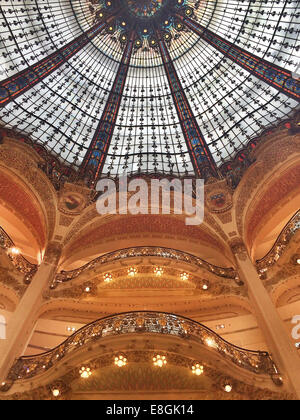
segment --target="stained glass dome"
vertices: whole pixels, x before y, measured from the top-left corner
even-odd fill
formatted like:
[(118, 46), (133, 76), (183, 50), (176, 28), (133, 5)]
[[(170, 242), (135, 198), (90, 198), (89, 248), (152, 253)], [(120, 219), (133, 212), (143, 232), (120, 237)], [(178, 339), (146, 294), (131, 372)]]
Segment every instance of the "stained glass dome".
[[(93, 168), (96, 174), (143, 173), (185, 174), (194, 175), (201, 166), (209, 165), (216, 168), (233, 158), (249, 141), (294, 113), (299, 103), (299, 88), (297, 72), (299, 47), (299, 14), (298, 1), (268, 0), (229, 0), (47, 0), (1, 1), (1, 75), (3, 94), (11, 97), (0, 108), (1, 125), (24, 133), (56, 155), (65, 163), (78, 170)], [(45, 71), (45, 63), (37, 69), (35, 65), (50, 56), (52, 68)], [(21, 91), (17, 95), (12, 91), (15, 87)]]

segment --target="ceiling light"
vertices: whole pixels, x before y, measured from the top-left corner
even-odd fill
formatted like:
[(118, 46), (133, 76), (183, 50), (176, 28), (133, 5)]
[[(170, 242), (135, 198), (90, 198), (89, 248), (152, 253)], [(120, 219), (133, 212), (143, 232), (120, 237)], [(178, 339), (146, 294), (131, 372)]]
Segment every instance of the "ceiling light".
[(17, 247), (13, 247), (9, 249), (9, 253), (12, 255), (16, 256), (20, 254), (21, 253), (20, 249), (17, 248)]
[(192, 373), (197, 376), (201, 376), (204, 372), (204, 367), (198, 363), (192, 366)]
[(204, 291), (208, 290), (209, 287), (207, 283), (206, 282), (203, 286), (203, 290), (206, 290)]
[(163, 275), (164, 271), (162, 267), (155, 267), (154, 272), (155, 275), (159, 277), (161, 277)]
[(86, 293), (90, 293), (91, 292), (91, 288), (90, 287), (86, 287), (85, 290)]
[(86, 379), (88, 379), (92, 374), (91, 369), (89, 368), (82, 367), (79, 372), (81, 377), (81, 378)]
[(53, 389), (52, 392), (53, 395), (56, 399), (60, 394), (60, 390), (58, 389)]
[(110, 273), (106, 273), (105, 275), (104, 273), (103, 279), (104, 277), (104, 282), (108, 283), (112, 281), (112, 275)]
[(162, 367), (166, 365), (167, 363), (166, 357), (165, 356), (157, 355), (157, 356), (153, 358), (153, 362), (154, 366), (162, 368), (160, 367)]
[(129, 277), (133, 277), (136, 276), (136, 275), (138, 271), (136, 268), (132, 267), (131, 266), (128, 270), (128, 275)]
[(189, 280), (190, 276), (188, 273), (184, 272), (185, 273), (181, 273), (180, 278), (181, 276), (181, 280), (185, 281)]
[(115, 364), (116, 366), (121, 368), (122, 367), (126, 366), (127, 364), (127, 358), (121, 355), (116, 357), (115, 358)]
[(210, 347), (216, 347), (216, 343), (213, 339), (209, 338), (206, 339), (206, 344)]
[(226, 384), (224, 388), (225, 392), (230, 393), (232, 390), (232, 386), (230, 384)]
[(70, 332), (74, 333), (76, 330), (76, 328), (74, 327), (69, 327), (71, 326), (67, 327), (67, 331)]

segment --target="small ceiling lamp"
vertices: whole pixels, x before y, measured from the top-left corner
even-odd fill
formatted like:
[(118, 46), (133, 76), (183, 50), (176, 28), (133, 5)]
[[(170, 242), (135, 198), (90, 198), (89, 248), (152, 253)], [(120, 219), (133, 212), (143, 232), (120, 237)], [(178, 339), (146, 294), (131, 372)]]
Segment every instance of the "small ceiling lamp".
[(157, 277), (161, 277), (163, 275), (164, 271), (162, 267), (155, 267), (154, 269), (154, 273)]
[(147, 34), (148, 33), (148, 29), (145, 28), (143, 31), (144, 34)]
[(208, 282), (204, 282), (203, 286), (202, 287), (203, 290), (206, 291), (209, 289), (209, 283)]
[(112, 274), (108, 273), (105, 273), (103, 277), (104, 278), (104, 282), (109, 283), (112, 281)]
[(138, 271), (135, 267), (130, 267), (128, 270), (128, 276), (131, 277), (135, 277)]
[(52, 395), (56, 398), (60, 395), (60, 390), (58, 388), (54, 388), (52, 391)]
[(181, 276), (181, 280), (185, 281), (189, 280), (190, 276), (188, 273), (184, 272), (182, 274), (181, 272), (180, 278)]
[(205, 341), (207, 345), (208, 346), (212, 348), (215, 348), (217, 345), (215, 341), (216, 340), (214, 340), (211, 338), (207, 338)]
[(186, 16), (191, 16), (193, 14), (193, 10), (189, 7), (187, 7), (185, 11)]
[(198, 363), (196, 363), (196, 364), (192, 366), (192, 373), (197, 376), (201, 376), (204, 372), (204, 367)]
[(85, 289), (86, 294), (87, 293), (90, 293), (91, 291), (91, 287), (89, 286), (88, 285)]
[(120, 24), (124, 27), (126, 26), (126, 22), (124, 21)]
[(300, 265), (300, 255), (298, 254), (296, 254), (292, 256), (291, 260), (292, 264), (296, 265)]
[(82, 367), (79, 372), (81, 377), (81, 378), (86, 379), (88, 379), (92, 374), (91, 370), (90, 368)]
[(21, 252), (19, 248), (15, 247), (13, 247), (8, 250), (9, 254), (12, 254), (10, 255), (14, 256), (20, 255)]
[(224, 390), (226, 393), (230, 393), (231, 392), (233, 388), (232, 385), (231, 386), (228, 382), (226, 385), (225, 383)]
[(127, 364), (127, 358), (122, 355), (115, 357), (115, 365), (120, 368), (126, 366)]
[(153, 362), (154, 366), (162, 368), (160, 367), (162, 367), (166, 365), (167, 363), (166, 357), (165, 356), (157, 355), (157, 356), (153, 358)]
[(74, 333), (76, 330), (76, 328), (74, 327), (69, 327), (71, 326), (67, 327), (67, 331), (70, 333)]

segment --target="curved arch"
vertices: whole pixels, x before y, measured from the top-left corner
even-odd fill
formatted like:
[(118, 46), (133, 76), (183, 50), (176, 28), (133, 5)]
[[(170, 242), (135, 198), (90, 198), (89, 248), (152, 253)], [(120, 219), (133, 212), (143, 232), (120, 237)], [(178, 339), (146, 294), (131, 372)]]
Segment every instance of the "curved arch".
[[(294, 133), (293, 136), (287, 129), (279, 128), (269, 135), (264, 142), (259, 144), (253, 153), (256, 161), (246, 172), (241, 181), (234, 194), (234, 206), (235, 212), (234, 216), (237, 230), (241, 236), (246, 241), (248, 235), (247, 231), (250, 222), (246, 220), (246, 214), (251, 215), (255, 206), (258, 211), (257, 205), (259, 200), (270, 186), (274, 180), (279, 178), (286, 171), (294, 167), (299, 165), (300, 140), (300, 136)], [(269, 248), (262, 251), (260, 256), (256, 255), (256, 259), (266, 254), (273, 244), (270, 243)], [(283, 227), (283, 224), (273, 239), (273, 243)], [(271, 195), (269, 199), (273, 200), (272, 190), (268, 190)], [(251, 248), (252, 244), (246, 244)], [(295, 207), (293, 214), (297, 209)]]
[[(115, 216), (103, 217), (93, 224), (85, 226), (75, 237), (70, 239), (65, 248), (64, 257), (64, 267), (77, 268), (87, 262), (102, 254), (124, 248), (135, 246), (162, 246), (171, 248), (174, 244), (175, 239), (178, 247), (200, 256), (216, 265), (228, 267), (232, 265), (230, 254), (228, 247), (218, 236), (205, 226), (186, 226), (184, 220), (178, 217), (170, 215), (141, 215), (133, 216), (129, 215), (127, 216)], [(76, 260), (77, 267), (73, 267)], [(116, 239), (117, 244), (113, 244)]]
[(251, 255), (259, 257), (265, 255), (265, 251), (271, 247), (277, 238), (282, 229), (300, 207), (300, 162), (298, 161), (289, 167), (276, 170), (276, 174), (264, 188), (262, 192), (252, 201), (245, 216), (245, 232), (246, 242), (251, 250)]
[[(39, 247), (45, 249), (46, 244), (52, 237), (54, 230), (56, 221), (57, 195), (52, 185), (46, 176), (39, 167), (42, 164), (43, 160), (29, 145), (23, 144), (18, 141), (11, 138), (5, 137), (0, 149), (0, 170), (5, 173), (6, 177), (8, 176), (26, 192), (30, 199), (24, 201), (24, 210), (26, 210), (27, 203), (34, 203), (38, 211), (43, 222), (43, 229), (40, 229), (39, 240)], [(14, 190), (13, 196), (16, 195)], [(32, 224), (34, 222), (32, 217)]]
[(46, 217), (39, 203), (34, 195), (20, 178), (1, 167), (0, 170), (0, 224), (14, 241), (17, 247), (21, 249), (22, 253), (37, 260), (42, 251), (46, 245)]

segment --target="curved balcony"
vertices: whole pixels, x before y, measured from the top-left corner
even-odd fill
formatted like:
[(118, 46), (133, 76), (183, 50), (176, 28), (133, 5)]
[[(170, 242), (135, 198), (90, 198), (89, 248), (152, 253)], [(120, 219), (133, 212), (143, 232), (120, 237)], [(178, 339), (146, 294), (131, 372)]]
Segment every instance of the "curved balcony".
[(0, 226), (0, 248), (4, 249), (7, 253), (9, 258), (16, 269), (24, 275), (24, 282), (28, 284), (31, 280), (33, 276), (36, 272), (38, 268), (38, 266), (29, 262), (25, 257), (18, 253), (9, 252), (9, 250), (16, 248), (14, 242), (4, 230)]
[(275, 243), (270, 251), (261, 259), (256, 261), (258, 269), (260, 273), (264, 273), (269, 268), (276, 264), (276, 263), (282, 255), (284, 253), (285, 249), (300, 228), (300, 210), (295, 213), (295, 214), (289, 221), (283, 229), (279, 235)]
[(240, 348), (227, 342), (214, 332), (200, 323), (184, 317), (167, 313), (143, 311), (120, 314), (103, 318), (88, 325), (79, 330), (71, 336), (63, 343), (49, 352), (39, 355), (19, 358), (13, 366), (8, 376), (8, 380), (12, 382), (19, 380), (30, 379), (49, 370), (68, 355), (85, 346), (97, 342), (101, 343), (107, 337), (115, 337), (123, 335), (143, 334), (157, 336), (172, 336), (198, 344), (213, 352), (217, 356), (232, 363), (240, 368), (245, 369), (256, 375), (267, 375), (271, 377), (276, 385), (280, 385), (278, 378), (278, 372), (275, 365), (270, 356), (267, 352), (253, 351)]
[(113, 262), (126, 259), (140, 257), (156, 257), (179, 261), (191, 264), (195, 266), (206, 270), (220, 277), (232, 279), (236, 280), (237, 274), (233, 268), (226, 268), (218, 267), (203, 260), (202, 259), (191, 254), (176, 250), (162, 247), (150, 247), (137, 247), (120, 250), (106, 254), (97, 258), (83, 266), (77, 269), (70, 271), (63, 271), (57, 275), (53, 287), (60, 283), (71, 281), (86, 271), (94, 268), (99, 265)]

